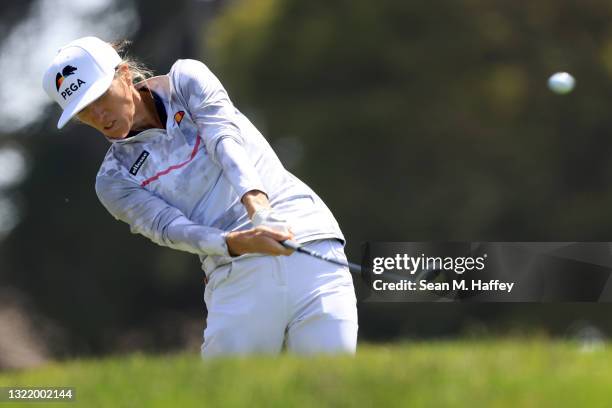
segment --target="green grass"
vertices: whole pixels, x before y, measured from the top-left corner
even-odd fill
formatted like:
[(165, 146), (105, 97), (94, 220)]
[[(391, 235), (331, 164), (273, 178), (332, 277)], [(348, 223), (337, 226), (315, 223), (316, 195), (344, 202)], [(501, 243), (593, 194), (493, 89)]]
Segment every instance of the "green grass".
[(612, 351), (607, 347), (591, 352), (581, 352), (577, 344), (542, 340), (481, 341), (416, 342), (383, 346), (361, 346), (356, 357), (328, 357), (300, 358), (293, 356), (243, 358), (202, 361), (198, 355), (184, 354), (166, 356), (134, 355), (96, 360), (82, 360), (53, 364), (34, 370), (0, 374), (0, 386), (76, 386), (77, 403), (38, 403), (0, 404), (0, 408), (5, 406), (128, 407), (210, 407), (225, 406), (272, 407), (357, 406), (380, 407), (588, 407), (609, 406), (612, 393)]

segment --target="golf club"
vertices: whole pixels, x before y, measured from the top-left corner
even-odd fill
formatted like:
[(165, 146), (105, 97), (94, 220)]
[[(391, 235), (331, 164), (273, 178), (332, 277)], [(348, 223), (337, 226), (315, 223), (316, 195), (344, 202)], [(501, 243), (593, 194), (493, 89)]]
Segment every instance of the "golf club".
[(319, 253), (315, 251), (308, 248), (302, 246), (298, 243), (289, 239), (284, 241), (280, 241), (281, 245), (285, 247), (301, 253), (303, 253), (321, 260), (329, 262), (338, 265), (348, 267), (351, 272), (361, 275), (362, 274), (362, 270), (361, 266), (357, 264), (336, 259)]
[[(354, 263), (336, 259), (322, 254), (305, 247), (294, 241), (290, 240), (280, 241), (283, 246), (298, 252), (303, 253), (321, 260), (329, 262), (338, 265), (348, 267), (351, 273), (358, 275), (367, 280), (361, 265)], [(441, 271), (438, 269), (424, 269), (416, 276), (416, 280), (423, 279), (427, 281), (431, 281), (439, 276)], [(407, 277), (388, 272), (385, 277), (399, 281)]]

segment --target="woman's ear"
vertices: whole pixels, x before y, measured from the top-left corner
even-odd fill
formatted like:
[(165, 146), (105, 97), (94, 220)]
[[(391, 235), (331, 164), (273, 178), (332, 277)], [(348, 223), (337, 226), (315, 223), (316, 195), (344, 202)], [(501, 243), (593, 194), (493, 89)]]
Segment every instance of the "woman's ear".
[(127, 84), (131, 84), (132, 82), (132, 74), (127, 64), (122, 64), (118, 66), (117, 70), (119, 75)]

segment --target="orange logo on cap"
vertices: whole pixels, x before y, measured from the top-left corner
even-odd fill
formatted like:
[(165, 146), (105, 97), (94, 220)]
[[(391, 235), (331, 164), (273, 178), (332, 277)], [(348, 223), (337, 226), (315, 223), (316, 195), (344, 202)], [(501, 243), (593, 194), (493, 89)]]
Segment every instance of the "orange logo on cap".
[(185, 113), (183, 112), (185, 111), (179, 111), (175, 113), (174, 118), (177, 124), (178, 125), (179, 125), (183, 118)]
[(69, 65), (67, 65), (62, 69), (62, 73), (57, 73), (56, 78), (56, 88), (58, 92), (66, 76), (73, 75), (77, 68)]

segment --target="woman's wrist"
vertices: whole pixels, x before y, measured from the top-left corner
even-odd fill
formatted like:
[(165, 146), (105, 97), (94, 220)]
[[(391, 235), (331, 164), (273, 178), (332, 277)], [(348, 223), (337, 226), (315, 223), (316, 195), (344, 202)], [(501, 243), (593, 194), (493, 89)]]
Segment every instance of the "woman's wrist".
[(239, 231), (232, 231), (234, 232), (229, 232), (225, 235), (225, 239), (228, 251), (228, 253), (231, 257), (235, 257), (241, 255), (237, 253), (236, 253), (234, 249), (234, 246), (236, 235), (240, 233)]
[(252, 219), (254, 214), (259, 210), (266, 209), (270, 209), (271, 207), (269, 203), (267, 195), (263, 192), (259, 190), (251, 190), (243, 195), (242, 200), (241, 200), (247, 211), (250, 220)]

